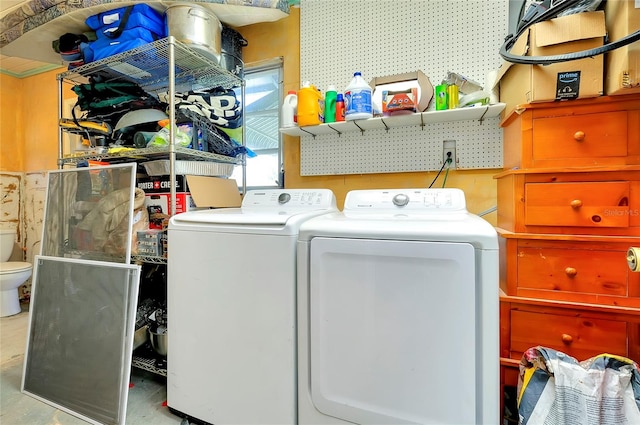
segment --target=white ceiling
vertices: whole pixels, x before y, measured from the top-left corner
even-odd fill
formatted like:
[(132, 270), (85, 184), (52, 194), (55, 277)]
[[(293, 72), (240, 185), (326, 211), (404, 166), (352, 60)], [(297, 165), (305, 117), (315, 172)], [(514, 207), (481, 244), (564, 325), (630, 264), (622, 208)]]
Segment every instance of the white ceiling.
[(48, 71), (53, 69), (60, 68), (60, 66), (50, 64), (22, 58), (12, 57), (0, 54), (0, 72), (13, 76), (17, 78), (22, 78)]
[[(6, 73), (15, 77), (21, 78), (32, 75), (52, 69), (51, 64), (15, 57), (7, 56), (1, 53), (1, 48), (0, 50), (0, 72)], [(0, 17), (3, 16), (25, 0), (0, 0)]]

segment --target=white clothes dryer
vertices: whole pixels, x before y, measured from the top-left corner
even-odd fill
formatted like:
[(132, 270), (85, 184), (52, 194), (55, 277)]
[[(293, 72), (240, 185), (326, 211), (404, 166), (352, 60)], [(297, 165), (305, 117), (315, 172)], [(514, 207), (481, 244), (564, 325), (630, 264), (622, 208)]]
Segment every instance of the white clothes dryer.
[(298, 246), (298, 395), (299, 424), (435, 424), (444, 425), (479, 424), (494, 425), (499, 423), (499, 298), (498, 241), (496, 231), (487, 221), (467, 211), (464, 194), (460, 189), (406, 189), (402, 190), (358, 190), (347, 193), (344, 210), (310, 219), (300, 227)]
[(296, 242), (300, 225), (310, 218), (337, 210), (334, 194), (328, 189), (249, 190), (245, 195), (240, 208), (194, 211), (176, 215), (171, 218), (168, 230), (168, 317), (167, 404), (174, 413), (203, 422), (217, 424), (297, 424), (296, 389)]

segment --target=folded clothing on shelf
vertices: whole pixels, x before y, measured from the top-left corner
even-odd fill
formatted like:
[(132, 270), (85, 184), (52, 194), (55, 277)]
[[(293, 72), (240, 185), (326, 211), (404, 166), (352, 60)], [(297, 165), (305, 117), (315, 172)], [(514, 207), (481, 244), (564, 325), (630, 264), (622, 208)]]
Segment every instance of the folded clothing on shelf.
[[(202, 116), (215, 125), (224, 128), (239, 128), (242, 124), (242, 107), (236, 97), (235, 92), (231, 89), (225, 89), (222, 87), (218, 87), (208, 90), (189, 91), (184, 93), (176, 93), (173, 100), (176, 105), (176, 109), (181, 113), (186, 113), (190, 112)], [(168, 92), (159, 93), (159, 99), (166, 103), (170, 102)]]

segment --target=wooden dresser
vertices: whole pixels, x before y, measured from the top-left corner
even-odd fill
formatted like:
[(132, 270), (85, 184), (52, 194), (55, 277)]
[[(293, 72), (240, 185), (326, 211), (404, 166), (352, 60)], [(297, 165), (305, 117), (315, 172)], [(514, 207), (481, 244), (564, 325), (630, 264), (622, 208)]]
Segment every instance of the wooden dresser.
[(554, 348), (581, 360), (603, 353), (622, 355), (640, 363), (640, 273), (632, 273), (627, 266), (626, 251), (630, 246), (640, 246), (640, 94), (526, 105), (520, 114), (512, 113), (503, 120), (504, 138), (504, 171), (496, 176), (498, 191), (498, 231), (500, 235), (501, 385), (517, 385), (518, 365), (524, 351), (538, 345)]

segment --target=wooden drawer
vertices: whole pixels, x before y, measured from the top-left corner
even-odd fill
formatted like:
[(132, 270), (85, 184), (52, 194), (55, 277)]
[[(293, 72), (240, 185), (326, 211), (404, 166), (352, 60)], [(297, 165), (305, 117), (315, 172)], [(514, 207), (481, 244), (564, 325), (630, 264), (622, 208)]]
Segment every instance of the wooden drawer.
[(581, 182), (579, 183), (530, 183), (525, 185), (525, 225), (556, 226), (613, 227), (629, 227), (630, 182)]
[(640, 93), (623, 96), (606, 96), (590, 99), (580, 99), (569, 102), (546, 102), (527, 105), (525, 109), (519, 113), (510, 114), (501, 124), (504, 129), (503, 164), (504, 169), (511, 169), (596, 166), (640, 165)]
[(629, 246), (640, 246), (640, 238), (595, 238), (583, 237), (579, 240), (570, 240), (576, 236), (568, 236), (563, 240), (554, 235), (545, 237), (538, 235), (514, 234), (501, 232), (500, 245), (500, 287), (506, 294), (521, 297), (635, 308), (640, 308), (640, 273), (632, 273), (627, 264), (626, 253)]
[[(544, 296), (550, 291), (574, 294), (591, 294), (618, 297), (626, 297), (628, 293), (628, 268), (625, 262), (625, 252), (607, 251), (594, 251), (574, 249), (558, 249), (538, 247), (526, 247), (518, 249), (517, 284), (519, 290), (530, 290)], [(572, 298), (569, 294), (568, 299)]]
[(588, 114), (565, 117), (540, 118), (533, 120), (533, 161), (548, 160), (562, 160), (588, 159), (592, 162), (596, 162), (598, 158), (626, 157), (628, 153), (627, 146), (627, 112), (619, 111), (599, 114)]
[(497, 226), (509, 231), (523, 233), (591, 235), (612, 236), (640, 236), (640, 166), (629, 166), (627, 167), (609, 167), (581, 168), (550, 170), (510, 170), (495, 176), (498, 180), (497, 189), (498, 210)]
[(526, 349), (539, 345), (559, 350), (581, 361), (599, 354), (606, 353), (628, 357), (627, 342), (627, 323), (622, 321), (588, 318), (583, 318), (579, 316), (568, 316), (557, 314), (544, 314), (535, 312), (511, 310), (511, 336), (510, 345), (512, 358), (520, 358)]
[(500, 298), (500, 342), (501, 366), (512, 366), (516, 361), (520, 361), (525, 350), (538, 345), (542, 345), (559, 350), (582, 360), (603, 353), (622, 355), (640, 363), (640, 308), (615, 308), (577, 303), (564, 303), (547, 300), (536, 300), (529, 298), (513, 297), (502, 294)]

